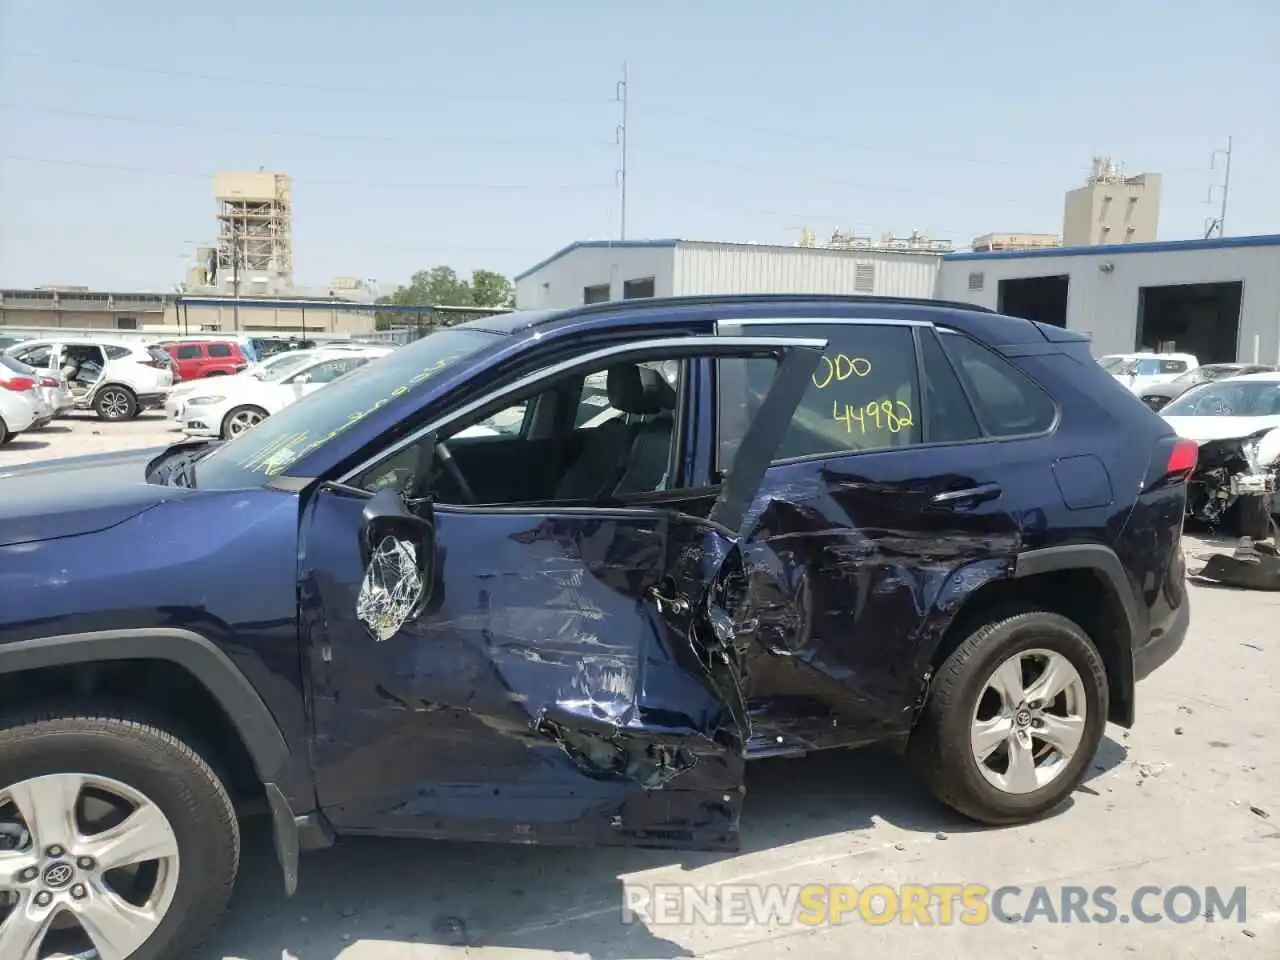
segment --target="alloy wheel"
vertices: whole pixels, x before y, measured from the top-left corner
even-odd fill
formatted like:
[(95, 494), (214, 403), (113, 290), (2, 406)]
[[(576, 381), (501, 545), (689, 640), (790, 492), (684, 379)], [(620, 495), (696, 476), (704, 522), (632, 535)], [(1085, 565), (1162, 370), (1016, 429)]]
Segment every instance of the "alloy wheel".
[(227, 423), (227, 431), (230, 436), (236, 436), (250, 429), (260, 423), (264, 419), (260, 413), (250, 410), (240, 410), (229, 417)]
[(176, 892), (179, 873), (179, 847), (173, 826), (157, 805), (135, 789), (106, 777), (64, 772), (30, 779), (0, 789), (0, 956), (7, 960), (33, 960), (51, 956), (124, 960), (145, 943), (165, 918)]
[(986, 681), (972, 719), (970, 740), (974, 759), (987, 782), (1004, 793), (1027, 794), (1049, 785), (1069, 766), (1083, 739), (1088, 711), (1086, 692), (1079, 672), (1063, 654), (1043, 649), (1021, 651), (1002, 662)]
[(108, 390), (102, 397), (100, 403), (101, 411), (105, 418), (111, 420), (123, 419), (129, 414), (130, 400), (127, 394), (119, 390)]

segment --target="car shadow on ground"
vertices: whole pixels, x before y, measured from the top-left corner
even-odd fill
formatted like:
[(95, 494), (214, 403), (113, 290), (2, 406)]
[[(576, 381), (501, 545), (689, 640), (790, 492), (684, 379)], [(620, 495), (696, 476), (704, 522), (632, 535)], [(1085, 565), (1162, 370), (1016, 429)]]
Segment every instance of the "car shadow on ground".
[(40, 439), (21, 433), (4, 445), (2, 449), (6, 452), (14, 452), (33, 451), (43, 449), (49, 445), (49, 441)]
[[(902, 758), (876, 750), (830, 752), (805, 758), (761, 761), (750, 768), (741, 852), (725, 854), (615, 848), (574, 849), (531, 846), (362, 839), (303, 856), (298, 894), (286, 899), (267, 824), (259, 819), (245, 823), (245, 861), (232, 905), (204, 958), (333, 960), (357, 942), (462, 948), (493, 947), (570, 952), (601, 960), (692, 956), (685, 948), (649, 930), (643, 923), (622, 923), (623, 875), (678, 866), (687, 870), (853, 831), (869, 831), (878, 821), (909, 835), (955, 834), (983, 829), (936, 802), (910, 774)], [(1080, 791), (1094, 793), (1087, 781), (1119, 766), (1128, 757), (1124, 746), (1107, 736)], [(872, 849), (886, 841), (854, 835), (850, 847)], [(797, 864), (813, 856), (813, 851), (796, 851)], [(1071, 808), (1070, 799), (1054, 816)]]

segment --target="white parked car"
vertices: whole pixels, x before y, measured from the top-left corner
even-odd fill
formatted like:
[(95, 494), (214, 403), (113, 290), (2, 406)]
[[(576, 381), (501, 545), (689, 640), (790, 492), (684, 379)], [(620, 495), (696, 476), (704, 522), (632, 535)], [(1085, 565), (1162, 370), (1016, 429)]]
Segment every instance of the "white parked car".
[[(283, 375), (286, 371), (299, 368), (309, 362), (316, 354), (316, 350), (297, 350), (275, 354), (262, 361), (252, 364), (239, 373), (228, 376), (224, 380), (233, 381), (246, 379), (267, 380)], [(206, 394), (210, 392), (208, 384), (202, 379), (181, 382), (169, 390), (165, 406), (166, 415), (182, 422), (186, 402), (197, 393)]]
[(39, 380), (35, 377), (13, 371), (6, 365), (0, 365), (0, 445), (7, 443), (19, 434), (37, 428), (47, 415), (48, 408), (39, 392)]
[(37, 428), (70, 411), (74, 405), (70, 391), (65, 381), (61, 376), (37, 369), (15, 358), (0, 353), (0, 374), (7, 375), (6, 372), (33, 378), (37, 383), (36, 389), (41, 401), (41, 421)]
[(186, 398), (181, 416), (184, 432), (192, 436), (228, 439), (246, 431), (283, 408), (381, 355), (377, 352), (314, 350), (303, 364), (265, 374), (263, 378), (244, 375), (200, 380), (201, 387)]
[(53, 377), (63, 376), (69, 387), (74, 408), (94, 411), (103, 420), (118, 421), (132, 419), (145, 409), (163, 407), (173, 380), (171, 360), (161, 349), (134, 343), (119, 343), (78, 338), (28, 340), (9, 348), (7, 354)]
[(1195, 355), (1180, 353), (1163, 354), (1144, 352), (1109, 355), (1099, 358), (1098, 363), (1115, 378), (1136, 394), (1154, 385), (1171, 381), (1184, 374), (1199, 367), (1198, 359)]

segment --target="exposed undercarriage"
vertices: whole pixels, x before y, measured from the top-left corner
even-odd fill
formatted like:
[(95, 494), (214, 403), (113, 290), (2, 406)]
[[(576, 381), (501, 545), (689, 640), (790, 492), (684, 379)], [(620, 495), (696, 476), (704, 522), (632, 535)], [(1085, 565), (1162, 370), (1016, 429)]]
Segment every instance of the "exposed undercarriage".
[(1244, 437), (1208, 441), (1200, 444), (1197, 468), (1189, 483), (1188, 518), (1206, 525), (1213, 532), (1225, 526), (1241, 538), (1235, 552), (1214, 554), (1197, 576), (1221, 584), (1259, 590), (1280, 590), (1280, 558), (1277, 554), (1277, 527), (1274, 516), (1280, 508), (1276, 494), (1277, 478), (1280, 468), (1280, 428)]

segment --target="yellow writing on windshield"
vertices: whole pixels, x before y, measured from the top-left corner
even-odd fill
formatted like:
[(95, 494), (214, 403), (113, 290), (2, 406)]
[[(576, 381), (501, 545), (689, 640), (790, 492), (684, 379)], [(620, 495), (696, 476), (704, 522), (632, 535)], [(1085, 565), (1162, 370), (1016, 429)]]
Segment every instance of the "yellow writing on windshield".
[(913, 414), (909, 404), (900, 400), (891, 400), (886, 398), (861, 405), (842, 404), (837, 401), (833, 403), (832, 419), (844, 424), (848, 433), (861, 435), (885, 431), (895, 434), (913, 425)]
[(851, 357), (841, 353), (832, 357), (822, 356), (820, 368), (813, 373), (812, 380), (817, 389), (824, 389), (833, 382), (839, 383), (854, 377), (862, 378), (871, 375), (872, 365), (870, 361), (861, 357)]

